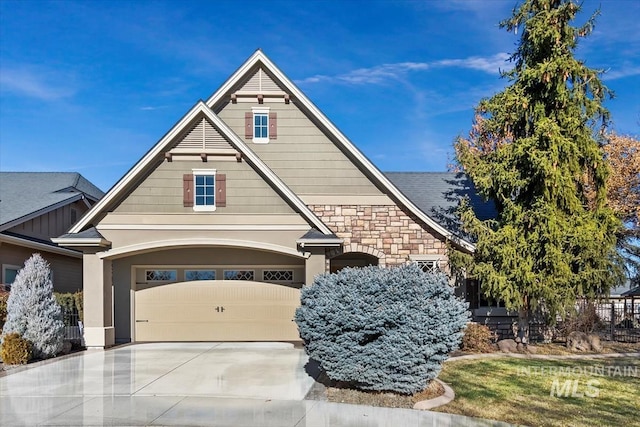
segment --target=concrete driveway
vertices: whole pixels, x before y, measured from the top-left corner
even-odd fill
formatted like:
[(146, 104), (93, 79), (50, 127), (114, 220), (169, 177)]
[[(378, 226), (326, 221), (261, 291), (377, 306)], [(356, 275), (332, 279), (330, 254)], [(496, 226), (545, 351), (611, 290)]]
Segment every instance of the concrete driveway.
[(152, 343), (123, 346), (107, 350), (88, 351), (69, 357), (32, 365), (24, 370), (0, 377), (0, 426), (39, 425), (149, 425), (212, 426), (383, 426), (387, 425), (438, 426), (468, 425), (473, 426), (504, 425), (499, 423), (437, 413), (339, 404), (303, 399), (315, 381), (305, 370), (307, 357), (303, 351), (285, 343)]

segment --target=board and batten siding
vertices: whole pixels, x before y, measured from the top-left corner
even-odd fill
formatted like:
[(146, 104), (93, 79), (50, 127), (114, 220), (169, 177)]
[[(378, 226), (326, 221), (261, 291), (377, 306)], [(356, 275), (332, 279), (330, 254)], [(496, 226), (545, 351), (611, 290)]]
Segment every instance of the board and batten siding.
[[(163, 161), (113, 210), (117, 213), (192, 213), (198, 215), (251, 214), (258, 213), (288, 214), (296, 212), (245, 162), (238, 162), (233, 158), (222, 160), (210, 159), (206, 162), (198, 161), (175, 161), (171, 162)], [(216, 169), (217, 173), (226, 174), (226, 207), (217, 207), (215, 213), (209, 212), (194, 212), (192, 207), (183, 207), (183, 174), (192, 174), (192, 169)]]
[(69, 228), (73, 225), (72, 218), (72, 209), (76, 211), (76, 222), (88, 209), (82, 200), (61, 207), (57, 209), (41, 215), (30, 220), (26, 221), (11, 228), (7, 231), (26, 236), (46, 240), (52, 237), (57, 237), (67, 232)]
[(294, 103), (267, 103), (262, 104), (254, 103), (228, 103), (217, 113), (240, 137), (244, 137), (245, 113), (251, 111), (251, 107), (268, 107), (271, 113), (277, 113), (277, 139), (270, 140), (268, 144), (257, 144), (243, 138), (246, 144), (299, 196), (321, 194), (348, 195), (379, 195), (383, 194), (351, 161)]

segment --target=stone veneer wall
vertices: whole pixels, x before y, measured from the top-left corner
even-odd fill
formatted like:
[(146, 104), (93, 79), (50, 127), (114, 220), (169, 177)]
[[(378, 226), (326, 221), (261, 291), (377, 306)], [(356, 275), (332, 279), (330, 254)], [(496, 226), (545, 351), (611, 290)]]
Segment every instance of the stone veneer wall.
[(377, 256), (381, 266), (391, 266), (405, 264), (409, 258), (409, 254), (425, 254), (446, 255), (446, 243), (433, 236), (419, 220), (409, 216), (396, 206), (382, 205), (309, 205), (315, 214), (338, 236), (344, 240), (344, 252), (362, 252)]

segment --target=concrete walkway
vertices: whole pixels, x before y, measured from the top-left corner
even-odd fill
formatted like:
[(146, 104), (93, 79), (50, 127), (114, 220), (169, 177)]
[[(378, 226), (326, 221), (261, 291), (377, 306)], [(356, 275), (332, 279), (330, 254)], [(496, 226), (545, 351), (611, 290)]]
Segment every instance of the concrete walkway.
[(66, 426), (111, 425), (250, 426), (354, 426), (504, 426), (508, 424), (440, 413), (402, 409), (380, 408), (303, 400), (315, 381), (305, 370), (307, 358), (303, 350), (284, 343), (162, 343), (123, 346), (104, 351), (88, 351), (69, 357), (28, 365), (27, 369), (12, 371), (0, 378), (0, 426), (62, 425)]

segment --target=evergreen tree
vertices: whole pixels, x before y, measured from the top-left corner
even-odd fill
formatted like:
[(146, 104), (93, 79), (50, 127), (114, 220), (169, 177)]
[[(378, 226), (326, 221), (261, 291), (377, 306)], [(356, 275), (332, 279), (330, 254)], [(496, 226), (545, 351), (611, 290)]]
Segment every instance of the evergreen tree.
[(39, 358), (53, 357), (63, 349), (64, 327), (61, 310), (53, 295), (53, 285), (49, 265), (39, 254), (35, 254), (26, 261), (24, 266), (19, 272), (12, 286), (7, 305), (7, 317), (3, 330), (3, 334), (16, 333), (33, 344), (33, 356)]
[[(530, 313), (542, 304), (551, 318), (580, 296), (592, 297), (604, 293), (621, 279), (615, 251), (616, 233), (620, 223), (606, 204), (606, 182), (609, 171), (602, 152), (603, 133), (608, 123), (608, 114), (601, 103), (611, 95), (599, 78), (601, 71), (590, 69), (573, 55), (579, 39), (588, 35), (593, 27), (597, 12), (581, 28), (570, 25), (581, 8), (573, 0), (526, 0), (500, 26), (510, 32), (521, 33), (519, 44), (511, 59), (515, 67), (502, 75), (511, 82), (502, 92), (480, 102), (477, 111), (478, 117), (469, 140), (460, 139), (455, 143), (456, 159), (483, 196), (494, 201), (498, 212), (496, 220), (480, 221), (464, 202), (461, 211), (462, 222), (477, 241), (473, 262), (467, 265), (473, 275), (480, 279), (485, 295), (504, 301), (506, 308), (519, 311), (519, 336), (524, 340), (528, 339)], [(461, 267), (463, 256), (453, 256), (451, 260)]]

